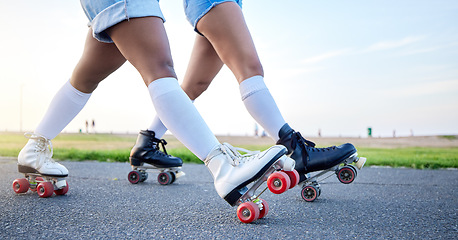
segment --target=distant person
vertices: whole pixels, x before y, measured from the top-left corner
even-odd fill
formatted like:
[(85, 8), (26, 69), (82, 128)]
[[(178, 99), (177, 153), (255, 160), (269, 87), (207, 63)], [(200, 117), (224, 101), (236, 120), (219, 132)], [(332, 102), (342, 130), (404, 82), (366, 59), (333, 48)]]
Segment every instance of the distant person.
[[(309, 172), (327, 169), (340, 163), (356, 152), (355, 148), (351, 143), (325, 148), (316, 148), (314, 143), (302, 137), (300, 133), (292, 129), (285, 121), (264, 81), (264, 72), (252, 39), (241, 10), (241, 1), (237, 0), (214, 1), (186, 0), (184, 3), (186, 16), (197, 34), (188, 67), (181, 86), (189, 97), (194, 100), (206, 90), (224, 64), (232, 71), (238, 82), (242, 101), (250, 114), (265, 130), (277, 144), (286, 146), (292, 158), (296, 160), (296, 169), (301, 175), (301, 180), (305, 180), (305, 174)], [(157, 115), (148, 129), (157, 138), (161, 138), (167, 129)], [(282, 79), (284, 84), (288, 84), (287, 79)], [(130, 154), (137, 154), (134, 148)], [(154, 157), (154, 153), (150, 153), (150, 157)], [(257, 135), (257, 127), (254, 134)]]
[[(291, 166), (295, 165), (292, 159), (283, 158), (286, 149), (282, 146), (274, 146), (263, 152), (248, 157), (237, 154), (235, 149), (227, 144), (220, 144), (188, 97), (179, 86), (174, 70), (167, 36), (163, 25), (164, 19), (157, 1), (135, 0), (118, 2), (109, 0), (94, 1), (88, 0), (81, 0), (82, 6), (90, 22), (90, 27), (82, 56), (75, 68), (71, 77), (55, 95), (44, 117), (39, 124), (34, 133), (25, 135), (30, 139), (18, 155), (18, 170), (25, 173), (36, 172), (47, 176), (64, 177), (68, 175), (67, 168), (52, 160), (51, 142), (80, 111), (86, 104), (89, 98), (100, 82), (117, 69), (128, 59), (141, 75), (147, 87), (158, 115), (168, 129), (190, 150), (203, 161), (213, 176), (215, 189), (221, 198), (233, 199), (240, 195), (240, 189), (250, 183), (269, 166), (281, 158)], [(173, 165), (181, 166), (182, 160), (174, 159)], [(233, 117), (228, 113), (227, 117)]]
[(89, 124), (87, 120), (85, 122), (86, 132), (88, 135), (89, 131)]
[(93, 118), (92, 123), (92, 132), (95, 134), (96, 133), (95, 128), (95, 121)]

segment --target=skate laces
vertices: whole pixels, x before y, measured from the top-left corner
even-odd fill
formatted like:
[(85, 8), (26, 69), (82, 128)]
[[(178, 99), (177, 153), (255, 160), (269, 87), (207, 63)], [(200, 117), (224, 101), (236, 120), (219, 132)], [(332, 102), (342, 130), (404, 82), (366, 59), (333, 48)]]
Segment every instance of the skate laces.
[(54, 162), (53, 158), (52, 160), (53, 150), (52, 141), (40, 135), (33, 133), (28, 132), (23, 135), (26, 137), (26, 138), (36, 140), (35, 148), (35, 152), (40, 152), (44, 154), (46, 156), (45, 161), (47, 161)]
[(298, 143), (304, 147), (314, 152), (316, 151), (318, 152), (323, 151), (323, 152), (331, 150), (335, 148), (335, 146), (331, 146), (326, 148), (318, 148), (314, 147), (317, 146), (313, 142), (308, 140), (301, 136), (302, 135), (298, 132), (295, 132), (296, 136), (296, 138), (293, 138), (293, 142), (292, 145), (294, 145), (293, 149), (295, 149), (295, 145)]
[[(223, 143), (221, 146), (221, 151), (230, 157), (232, 161), (231, 166), (236, 166), (242, 163), (247, 162), (253, 159), (254, 159), (256, 154), (260, 153), (260, 151), (251, 151), (243, 148), (235, 147), (231, 145), (228, 143)], [(241, 155), (240, 151), (245, 153), (246, 154)]]
[[(165, 148), (165, 146), (167, 143), (165, 139), (163, 139), (153, 138), (152, 141), (153, 144), (151, 145), (154, 145), (155, 149), (159, 151), (159, 154), (167, 156), (169, 156)], [(161, 146), (163, 151), (160, 151), (160, 146)]]

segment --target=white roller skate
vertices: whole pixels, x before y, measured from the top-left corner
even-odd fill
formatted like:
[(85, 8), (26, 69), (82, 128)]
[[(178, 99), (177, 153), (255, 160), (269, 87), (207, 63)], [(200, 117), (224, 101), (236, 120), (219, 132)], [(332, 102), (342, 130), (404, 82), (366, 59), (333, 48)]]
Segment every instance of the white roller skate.
[(18, 158), (18, 171), (24, 174), (26, 178), (16, 179), (13, 183), (13, 190), (17, 193), (25, 193), (29, 189), (38, 193), (40, 197), (50, 197), (54, 192), (58, 195), (63, 195), (67, 193), (68, 189), (68, 184), (64, 178), (68, 176), (68, 171), (66, 167), (56, 162), (52, 159), (53, 151), (51, 140), (37, 134), (27, 133), (26, 132), (25, 137), (30, 138), (28, 142), (20, 152)]
[(299, 182), (299, 177), (297, 173), (294, 169), (295, 161), (285, 155), (287, 151), (284, 146), (274, 146), (262, 152), (255, 152), (250, 154), (242, 155), (235, 148), (226, 143), (216, 147), (208, 156), (204, 162), (213, 176), (215, 188), (220, 197), (226, 200), (232, 206), (239, 206), (237, 213), (239, 219), (243, 222), (248, 223), (263, 217), (267, 214), (268, 207), (266, 202), (255, 195), (255, 191), (266, 181), (269, 189), (276, 194), (282, 193)]

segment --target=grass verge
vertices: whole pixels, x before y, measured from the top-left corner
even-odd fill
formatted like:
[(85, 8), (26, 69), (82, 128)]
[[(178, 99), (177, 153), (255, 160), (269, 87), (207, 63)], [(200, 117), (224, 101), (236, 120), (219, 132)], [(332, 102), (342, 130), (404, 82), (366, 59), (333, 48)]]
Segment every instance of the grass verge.
[[(94, 135), (62, 134), (53, 140), (54, 148), (54, 159), (61, 160), (83, 161), (88, 160), (119, 162), (127, 162), (131, 148), (135, 142), (135, 136), (129, 135), (121, 135), (101, 134)], [(403, 167), (422, 169), (458, 168), (458, 148), (438, 148), (414, 147), (390, 149), (384, 148), (372, 148), (358, 147), (359, 156), (366, 157), (368, 160), (365, 166), (380, 166)], [(20, 150), (25, 144), (27, 140), (20, 134), (0, 133), (0, 156), (13, 157), (17, 157)], [(182, 158), (185, 163), (202, 163), (198, 158), (187, 149), (172, 142), (171, 147), (167, 146), (167, 150), (169, 154)], [(265, 149), (270, 146), (251, 145), (253, 146), (239, 146), (250, 150)]]

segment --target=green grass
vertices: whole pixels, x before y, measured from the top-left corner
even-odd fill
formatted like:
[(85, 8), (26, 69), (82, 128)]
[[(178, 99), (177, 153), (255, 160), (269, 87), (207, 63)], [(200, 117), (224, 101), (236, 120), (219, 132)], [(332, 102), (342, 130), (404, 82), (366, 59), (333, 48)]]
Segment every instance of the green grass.
[[(53, 140), (54, 150), (54, 159), (61, 160), (83, 161), (88, 160), (120, 162), (127, 162), (130, 151), (135, 142), (136, 136), (128, 135), (121, 135), (99, 134), (95, 135), (75, 134), (62, 134)], [(358, 147), (358, 151), (359, 155), (367, 158), (366, 166), (381, 166), (404, 167), (419, 169), (458, 168), (458, 148), (433, 148), (413, 147), (392, 149), (384, 148), (372, 148)], [(27, 141), (21, 134), (5, 133), (0, 133), (0, 156), (16, 157), (21, 149)], [(171, 144), (166, 146), (169, 154), (182, 158), (185, 163), (202, 163), (199, 159), (187, 149), (181, 145), (173, 144), (173, 140), (166, 140)], [(265, 149), (270, 146), (250, 145), (252, 146), (239, 146), (250, 150)]]
[(367, 158), (366, 166), (376, 165), (381, 166), (404, 167), (419, 169), (423, 169), (427, 168), (431, 169), (446, 168), (458, 168), (458, 148), (426, 148), (415, 147), (411, 148), (386, 149), (378, 148), (359, 148), (358, 151), (359, 156), (363, 156)]

